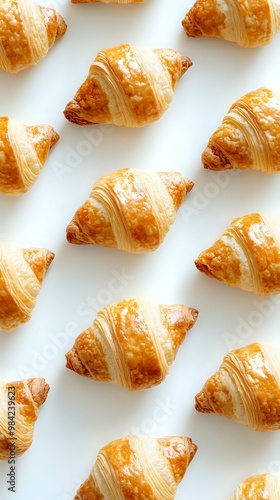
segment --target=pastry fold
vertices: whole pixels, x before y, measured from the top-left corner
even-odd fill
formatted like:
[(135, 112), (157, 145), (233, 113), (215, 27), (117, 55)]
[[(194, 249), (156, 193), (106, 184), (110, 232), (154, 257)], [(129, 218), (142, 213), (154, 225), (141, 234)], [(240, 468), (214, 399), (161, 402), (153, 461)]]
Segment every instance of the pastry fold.
[(276, 476), (269, 474), (263, 474), (261, 475), (253, 476), (247, 479), (243, 482), (239, 484), (234, 492), (227, 500), (260, 500), (264, 499), (271, 500), (279, 500), (280, 496), (280, 478)]

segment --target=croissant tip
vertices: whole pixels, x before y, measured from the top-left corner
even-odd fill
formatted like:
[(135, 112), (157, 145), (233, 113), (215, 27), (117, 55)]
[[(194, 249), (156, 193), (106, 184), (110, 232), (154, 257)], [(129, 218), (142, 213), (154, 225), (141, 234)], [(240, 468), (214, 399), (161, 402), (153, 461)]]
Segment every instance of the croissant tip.
[(77, 125), (94, 125), (97, 123), (91, 122), (89, 121), (84, 118), (80, 118), (80, 107), (76, 101), (72, 99), (66, 106), (63, 113), (66, 119), (70, 122)]
[(190, 58), (182, 55), (181, 58), (182, 67), (181, 68), (181, 77), (193, 64)]
[(195, 396), (195, 410), (200, 413), (212, 413), (212, 411), (210, 407), (209, 406), (208, 401), (203, 391), (203, 390)]
[(193, 308), (189, 308), (191, 314), (194, 321), (193, 325), (195, 323), (198, 317), (199, 313), (199, 311), (197, 309)]
[(53, 129), (52, 127), (51, 132), (50, 149), (59, 141), (60, 137), (58, 133), (54, 130), (54, 127)]
[(55, 258), (55, 254), (52, 252), (48, 250), (47, 252), (46, 261), (46, 271), (47, 271), (50, 265), (54, 259)]
[(210, 275), (210, 272), (208, 266), (200, 261), (199, 257), (198, 259), (196, 259), (194, 263), (197, 269), (201, 272), (207, 275)]
[(201, 158), (202, 163), (205, 169), (219, 171), (224, 170), (231, 169), (233, 168), (229, 160), (226, 156), (223, 151), (219, 149), (218, 146), (211, 146), (209, 144), (203, 152)]
[(189, 464), (192, 461), (196, 453), (197, 453), (198, 447), (192, 440), (191, 438), (188, 438), (188, 440), (190, 451), (190, 457)]
[(66, 32), (68, 27), (63, 17), (57, 12), (56, 11), (57, 21), (57, 27), (56, 40), (60, 39), (61, 38), (65, 35)]
[(49, 385), (44, 378), (32, 378), (27, 380), (27, 383), (32, 394), (34, 401), (37, 403), (38, 407), (42, 406), (46, 400), (50, 387)]
[(185, 183), (186, 194), (187, 194), (192, 190), (194, 186), (194, 182), (189, 179), (186, 178), (184, 179)]
[(187, 36), (195, 38), (202, 37), (203, 35), (201, 28), (197, 25), (195, 21), (194, 16), (190, 10), (186, 15), (182, 21), (182, 25)]

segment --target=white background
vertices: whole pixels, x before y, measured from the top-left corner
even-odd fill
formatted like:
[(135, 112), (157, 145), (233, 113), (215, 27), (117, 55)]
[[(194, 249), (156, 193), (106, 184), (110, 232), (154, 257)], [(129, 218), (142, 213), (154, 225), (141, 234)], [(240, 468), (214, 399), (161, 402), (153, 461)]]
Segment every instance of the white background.
[[(51, 388), (46, 404), (40, 409), (32, 446), (17, 462), (17, 494), (7, 491), (7, 462), (0, 463), (0, 500), (13, 498), (24, 500), (71, 500), (79, 484), (86, 478), (100, 447), (126, 433), (137, 432), (157, 436), (184, 434), (192, 437), (199, 450), (178, 490), (176, 500), (223, 500), (232, 492), (238, 482), (253, 474), (265, 471), (280, 473), (280, 436), (278, 432), (261, 434), (217, 416), (199, 414), (194, 411), (194, 397), (208, 377), (216, 371), (224, 355), (231, 349), (256, 341), (280, 345), (279, 332), (280, 304), (230, 287), (199, 274), (193, 263), (198, 254), (216, 239), (234, 217), (255, 211), (270, 213), (278, 210), (280, 178), (255, 172), (241, 172), (236, 175), (212, 173), (203, 170), (200, 157), (210, 135), (219, 124), (230, 105), (245, 93), (262, 85), (278, 86), (280, 75), (279, 57), (280, 35), (268, 47), (246, 50), (225, 41), (186, 38), (180, 21), (192, 5), (191, 1), (150, 0), (147, 4), (126, 5), (72, 5), (65, 0), (47, 1), (43, 4), (58, 8), (68, 24), (68, 31), (36, 68), (12, 76), (0, 71), (0, 114), (10, 116), (27, 124), (48, 123), (54, 126), (62, 138), (52, 151), (42, 173), (30, 192), (20, 198), (0, 198), (0, 236), (23, 247), (44, 246), (55, 252), (56, 257), (46, 276), (31, 321), (13, 332), (0, 334), (1, 378), (9, 380), (39, 376), (45, 377)], [(95, 300), (99, 309), (108, 301), (115, 301), (141, 294), (162, 303), (184, 303), (200, 310), (196, 325), (189, 333), (165, 382), (156, 388), (136, 393), (129, 393), (114, 385), (87, 380), (66, 369), (64, 355), (72, 346), (75, 336), (89, 326), (96, 312), (87, 302)], [(125, 167), (136, 167), (154, 170), (178, 170), (195, 182), (195, 188), (187, 197), (164, 243), (156, 252), (144, 255), (131, 255), (103, 247), (69, 245), (65, 239), (65, 228), (76, 210), (87, 198), (93, 184), (101, 175)], [(63, 115), (64, 108), (86, 76), (90, 65), (98, 51), (125, 42), (148, 45), (154, 48), (171, 47), (192, 58), (193, 66), (178, 83), (173, 103), (159, 122), (138, 130), (97, 127), (82, 128), (67, 122)], [(118, 294), (110, 292), (111, 280), (117, 272), (123, 275)], [(96, 129), (95, 144), (90, 144), (83, 132)]]

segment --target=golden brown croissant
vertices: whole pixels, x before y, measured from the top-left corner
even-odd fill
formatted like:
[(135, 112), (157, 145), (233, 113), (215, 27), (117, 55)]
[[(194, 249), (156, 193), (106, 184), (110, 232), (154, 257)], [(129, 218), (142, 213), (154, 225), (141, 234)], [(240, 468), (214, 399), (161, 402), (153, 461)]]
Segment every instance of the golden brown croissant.
[(223, 416), (245, 425), (256, 431), (265, 431), (280, 430), (280, 348), (254, 343), (242, 348), (234, 350), (226, 355), (217, 373), (208, 379), (201, 391), (196, 397), (196, 411), (204, 413), (215, 413)]
[(210, 138), (208, 145), (202, 156), (202, 162), (207, 169), (218, 170), (237, 168), (238, 169), (252, 169), (264, 171), (266, 173), (275, 173), (280, 172), (280, 90), (274, 90), (264, 87), (245, 95), (231, 106), (221, 125)]
[(54, 254), (48, 250), (43, 248), (33, 248), (23, 249), (6, 243), (0, 242), (0, 330), (9, 331), (28, 321), (31, 317), (32, 310), (35, 306), (37, 296), (40, 290), (43, 279), (48, 268), (54, 257)]
[(280, 28), (280, 13), (279, 0), (197, 0), (193, 6), (186, 15), (182, 22), (185, 31), (188, 36), (193, 37), (221, 38), (238, 44), (244, 47), (251, 48), (269, 44), (277, 32)]
[(134, 298), (111, 304), (100, 311), (92, 326), (76, 338), (73, 348), (66, 355), (67, 362), (66, 366), (81, 375), (97, 380), (113, 382), (129, 390), (138, 390), (152, 387), (161, 383), (165, 378), (181, 344), (185, 337), (188, 330), (192, 328), (196, 321), (198, 314), (198, 310), (182, 305), (160, 305), (142, 298)]
[(59, 136), (50, 125), (45, 125), (27, 126), (7, 117), (0, 117), (0, 193), (7, 195), (19, 195), (25, 193), (35, 181), (40, 173), (47, 158), (50, 150), (59, 139)]
[(229, 500), (280, 500), (280, 478), (276, 476), (269, 474), (262, 474), (264, 475), (253, 476), (249, 478), (237, 486), (236, 490), (234, 492), (228, 499)]
[(197, 447), (190, 438), (183, 436), (156, 438), (132, 435), (112, 442), (103, 447), (99, 452), (95, 463), (88, 477), (78, 490), (74, 500), (117, 500), (121, 499), (170, 500), (174, 499), (178, 485), (183, 478), (187, 468), (197, 451)]
[(0, 414), (0, 459), (13, 461), (15, 457), (22, 455), (31, 445), (33, 438), (34, 426), (37, 416), (38, 410), (45, 401), (49, 390), (49, 386), (43, 378), (34, 378), (24, 380), (6, 383), (0, 382), (1, 405)]
[(137, 169), (122, 169), (102, 177), (95, 183), (88, 199), (77, 211), (66, 229), (67, 239), (70, 243), (81, 244), (96, 244), (107, 247), (116, 248), (133, 253), (140, 253), (156, 250), (163, 241), (175, 219), (177, 211), (181, 205), (185, 196), (193, 187), (193, 182), (184, 178), (179, 172), (162, 172), (158, 173)]
[(189, 58), (181, 55), (174, 49), (159, 49), (155, 50), (145, 47), (136, 47), (128, 44), (124, 44), (113, 48), (106, 49), (98, 53), (96, 58), (90, 68), (88, 76), (75, 95), (73, 100), (68, 103), (64, 112), (65, 117), (70, 121), (80, 125), (113, 123), (118, 126), (135, 127), (141, 127), (158, 120), (167, 109), (173, 98), (173, 92), (180, 78), (192, 64)]
[(34, 66), (46, 56), (49, 50), (57, 39), (61, 38), (65, 34), (67, 26), (59, 13), (52, 9), (39, 6), (30, 0), (1, 0), (0, 7), (0, 67), (10, 73), (14, 73), (28, 68)]
[(198, 270), (204, 273), (208, 276), (222, 281), (231, 286), (237, 287), (254, 293), (261, 296), (274, 295), (280, 293), (280, 216), (265, 216), (258, 213), (254, 213), (234, 219), (230, 225), (217, 241), (208, 249), (200, 253), (195, 263)]
[(146, 1), (147, 0), (71, 0), (73, 4), (88, 3), (95, 3), (99, 2), (106, 3), (119, 3), (123, 4), (132, 3), (142, 3)]

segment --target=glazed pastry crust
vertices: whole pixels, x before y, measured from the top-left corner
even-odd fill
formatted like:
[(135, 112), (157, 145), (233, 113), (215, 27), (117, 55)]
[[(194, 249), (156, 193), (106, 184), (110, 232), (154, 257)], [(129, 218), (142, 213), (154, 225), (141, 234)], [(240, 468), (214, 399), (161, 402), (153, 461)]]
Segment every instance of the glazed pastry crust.
[(100, 51), (90, 68), (88, 76), (75, 95), (73, 100), (68, 103), (64, 111), (65, 118), (74, 123), (80, 125), (113, 123), (118, 126), (135, 127), (141, 127), (158, 120), (167, 109), (173, 98), (173, 91), (180, 78), (192, 64), (189, 58), (181, 55), (174, 49), (160, 49), (154, 50), (147, 47), (138, 47), (124, 44), (116, 47)]
[(254, 476), (250, 477), (240, 484), (238, 486), (234, 492), (227, 500), (253, 500), (260, 499), (278, 500), (280, 497), (280, 478), (276, 476), (269, 474), (262, 474), (264, 475)]
[(49, 50), (57, 39), (61, 38), (65, 34), (67, 27), (62, 17), (53, 9), (38, 6), (30, 0), (2, 0), (0, 7), (0, 67), (10, 73), (14, 73), (34, 66), (46, 56)]
[(113, 500), (135, 498), (135, 490), (139, 500), (155, 500), (159, 498), (163, 500), (173, 500), (179, 483), (182, 479), (198, 448), (190, 438), (180, 436), (159, 438), (161, 439), (138, 436), (130, 436), (110, 443), (100, 450), (96, 461), (88, 478), (79, 488), (74, 500), (100, 500), (109, 498)]
[(274, 295), (280, 293), (280, 216), (266, 216), (256, 213), (248, 215), (236, 218), (218, 240), (210, 247), (199, 255), (195, 263), (198, 270), (229, 285), (253, 292), (258, 295), (263, 296)]
[(236, 43), (244, 47), (251, 48), (269, 44), (279, 29), (280, 27), (280, 9), (278, 0), (197, 0), (185, 17), (182, 22), (183, 27), (187, 35), (191, 37), (197, 37), (220, 38)]
[(0, 243), (0, 330), (10, 331), (24, 323), (30, 320), (32, 311), (36, 303), (36, 299), (41, 287), (43, 279), (48, 268), (54, 257), (53, 253), (46, 249), (37, 249), (35, 248), (23, 249), (4, 243)]
[(88, 3), (118, 3), (122, 4), (133, 3), (142, 3), (146, 1), (147, 0), (71, 0), (73, 4)]
[(15, 434), (11, 436), (8, 426), (9, 416), (6, 405), (2, 404), (0, 410), (0, 460), (8, 460), (10, 455), (10, 443), (15, 444), (15, 452), (17, 457), (23, 454), (31, 445), (33, 440), (34, 426), (37, 416), (38, 410), (45, 401), (49, 390), (49, 386), (43, 378), (34, 378), (7, 383), (5, 382), (0, 383), (0, 393), (2, 402), (8, 401), (8, 394), (10, 401), (15, 395), (15, 418), (11, 419), (15, 424), (12, 430)]
[(77, 337), (73, 347), (66, 355), (67, 367), (79, 374), (96, 380), (113, 382), (129, 390), (137, 390), (149, 388), (159, 384), (164, 380), (176, 356), (179, 347), (182, 343), (188, 330), (193, 327), (198, 315), (198, 310), (177, 304), (169, 306), (159, 305), (141, 298), (133, 298), (109, 305), (99, 312), (92, 326)]
[(221, 126), (217, 129), (211, 137), (205, 150), (202, 155), (202, 162), (205, 168), (214, 170), (235, 169), (249, 169), (260, 170), (266, 173), (276, 173), (280, 172), (280, 91), (277, 89), (271, 89), (263, 87), (247, 94), (233, 104), (224, 119)]
[(233, 351), (226, 355), (217, 373), (208, 379), (200, 393), (196, 397), (196, 410), (205, 413), (215, 413), (223, 416), (245, 425), (256, 431), (267, 431), (280, 430), (280, 349), (271, 346), (255, 343)]
[(94, 185), (89, 198), (76, 212), (66, 231), (67, 240), (71, 243), (80, 244), (96, 244), (135, 253), (140, 253), (156, 250), (163, 241), (175, 219), (177, 210), (183, 202), (185, 195), (193, 188), (193, 182), (185, 178), (178, 172), (167, 172), (157, 173), (134, 169), (123, 169), (100, 178)]

